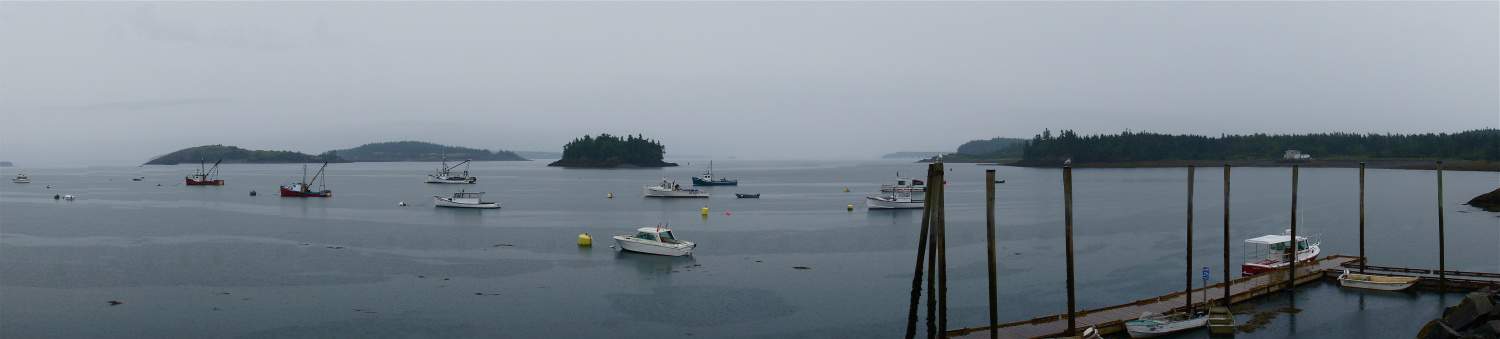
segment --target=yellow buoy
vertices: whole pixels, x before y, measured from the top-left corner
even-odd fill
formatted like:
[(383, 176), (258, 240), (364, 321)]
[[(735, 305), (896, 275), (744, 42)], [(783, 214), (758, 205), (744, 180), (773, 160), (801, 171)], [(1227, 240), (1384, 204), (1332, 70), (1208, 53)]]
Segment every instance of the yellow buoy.
[(847, 193), (850, 192), (850, 191), (848, 187), (844, 187), (843, 190), (843, 192)]
[(583, 247), (591, 247), (592, 241), (591, 236), (587, 233), (580, 233), (577, 240), (578, 246)]
[(849, 211), (853, 211), (854, 209), (854, 205), (852, 204), (848, 204), (846, 207), (847, 210)]
[(702, 207), (700, 210), (700, 215), (703, 216), (708, 216), (709, 212), (710, 209), (707, 207)]

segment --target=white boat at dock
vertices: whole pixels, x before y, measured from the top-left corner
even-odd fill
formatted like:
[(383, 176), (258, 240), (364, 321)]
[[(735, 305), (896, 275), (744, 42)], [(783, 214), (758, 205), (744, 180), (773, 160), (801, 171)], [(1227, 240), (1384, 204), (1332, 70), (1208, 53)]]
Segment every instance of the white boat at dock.
[(1386, 291), (1398, 291), (1406, 289), (1416, 284), (1421, 279), (1418, 277), (1392, 276), (1352, 273), (1346, 268), (1338, 278), (1341, 286), (1346, 287)]
[[(1254, 261), (1246, 260), (1242, 265), (1242, 276), (1251, 276), (1284, 268), (1290, 264), (1290, 258), (1292, 238), (1289, 230), (1285, 230), (1283, 235), (1267, 235), (1245, 240), (1246, 248), (1243, 253)], [(1296, 259), (1299, 264), (1312, 261), (1320, 254), (1320, 242), (1315, 242), (1306, 237), (1297, 236), (1296, 241), (1297, 246)]]
[(26, 174), (22, 173), (18, 173), (11, 181), (14, 183), (31, 183), (31, 180)]
[(662, 226), (655, 227), (642, 227), (637, 229), (637, 233), (633, 235), (618, 235), (612, 236), (621, 250), (650, 254), (669, 256), (682, 256), (691, 255), (696, 246), (694, 242), (683, 241), (675, 239), (670, 229)]
[(1146, 312), (1137, 319), (1125, 322), (1126, 329), (1131, 338), (1151, 338), (1206, 326), (1209, 318), (1207, 312), (1193, 315), (1182, 313), (1167, 315)]
[(648, 197), (681, 198), (707, 198), (711, 195), (705, 191), (689, 187), (685, 188), (675, 182), (664, 179), (659, 184), (652, 186), (647, 186), (643, 187), (643, 196)]
[[(477, 182), (477, 178), (469, 174), (468, 166), (471, 161), (465, 160), (452, 166), (448, 166), (445, 157), (440, 166), (436, 172), (428, 175), (428, 179), (424, 183), (435, 184), (473, 184)], [(464, 171), (453, 171), (459, 166), (464, 166)]]
[(452, 193), (450, 197), (433, 196), (435, 207), (466, 208), (489, 209), (496, 209), (500, 208), (499, 202), (485, 202), (482, 198), (485, 192), (465, 192), (461, 191), (456, 193)]

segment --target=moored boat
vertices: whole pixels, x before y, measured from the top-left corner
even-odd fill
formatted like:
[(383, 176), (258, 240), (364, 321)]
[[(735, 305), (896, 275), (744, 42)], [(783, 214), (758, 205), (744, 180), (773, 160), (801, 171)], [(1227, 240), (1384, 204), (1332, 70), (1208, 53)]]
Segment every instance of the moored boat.
[(1169, 315), (1157, 314), (1146, 312), (1137, 319), (1125, 322), (1126, 330), (1132, 338), (1146, 338), (1155, 337), (1206, 326), (1208, 321), (1208, 313), (1202, 313), (1191, 315), (1181, 313)]
[(1346, 287), (1388, 291), (1399, 291), (1410, 287), (1417, 283), (1420, 279), (1419, 277), (1393, 276), (1353, 273), (1346, 269), (1342, 273), (1338, 278), (1341, 286)]
[(919, 195), (914, 196), (912, 191), (893, 191), (867, 196), (865, 201), (868, 209), (915, 209), (924, 208), (925, 204), (924, 197)]
[(224, 180), (218, 178), (219, 168), (222, 158), (211, 167), (207, 167), (205, 162), (200, 162), (200, 168), (185, 178), (185, 184), (189, 186), (221, 186), (225, 184)]
[(894, 184), (886, 184), (882, 185), (880, 191), (883, 192), (910, 192), (921, 193), (925, 192), (927, 185), (923, 180), (900, 177), (898, 176)]
[(730, 179), (721, 177), (715, 177), (713, 173), (713, 163), (711, 160), (707, 171), (698, 176), (692, 177), (693, 186), (737, 186), (738, 181), (734, 179)]
[(26, 174), (22, 173), (18, 173), (11, 181), (14, 183), (31, 183), (31, 179)]
[(711, 195), (707, 192), (693, 188), (685, 188), (674, 182), (663, 179), (659, 184), (652, 186), (647, 186), (643, 187), (643, 196), (648, 197), (683, 198), (707, 198)]
[(735, 193), (736, 198), (755, 199), (759, 198), (761, 194), (757, 193)]
[(642, 227), (637, 229), (637, 233), (633, 235), (618, 235), (612, 236), (621, 250), (650, 254), (669, 256), (683, 256), (690, 255), (697, 245), (692, 242), (676, 240), (670, 229), (662, 226), (655, 227)]
[[(1281, 235), (1267, 235), (1245, 240), (1247, 249), (1243, 252), (1254, 261), (1246, 260), (1242, 265), (1242, 276), (1251, 276), (1287, 267), (1291, 261), (1292, 245), (1293, 241), (1289, 229)], [(1312, 241), (1308, 237), (1296, 236), (1296, 260), (1300, 263), (1313, 261), (1320, 253), (1320, 243)]]
[(452, 193), (450, 197), (433, 196), (435, 207), (466, 208), (489, 209), (496, 209), (500, 208), (499, 202), (489, 202), (483, 201), (484, 192), (465, 192), (461, 191), (456, 193)]
[(313, 183), (315, 183), (324, 173), (328, 163), (326, 161), (309, 182), (306, 177), (306, 165), (303, 166), (304, 172), (303, 180), (292, 184), (279, 187), (281, 197), (331, 197), (332, 191), (326, 189), (323, 184), (319, 184), (319, 189), (315, 191), (311, 189)]
[[(424, 183), (439, 184), (473, 184), (477, 182), (477, 178), (469, 174), (468, 166), (471, 161), (465, 160), (452, 166), (448, 166), (445, 157), (440, 166), (436, 172), (428, 175), (428, 179)], [(453, 171), (460, 165), (464, 166), (464, 171)]]

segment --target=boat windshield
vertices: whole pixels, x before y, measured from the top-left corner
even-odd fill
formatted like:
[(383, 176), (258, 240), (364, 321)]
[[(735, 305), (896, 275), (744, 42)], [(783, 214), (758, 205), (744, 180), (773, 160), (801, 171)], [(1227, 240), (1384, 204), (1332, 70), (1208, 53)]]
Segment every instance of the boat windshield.
[(640, 239), (649, 240), (657, 240), (656, 235), (648, 232), (638, 232), (638, 233), (635, 237)]
[(671, 231), (660, 232), (660, 236), (663, 241), (669, 240), (673, 240), (676, 238), (672, 235)]

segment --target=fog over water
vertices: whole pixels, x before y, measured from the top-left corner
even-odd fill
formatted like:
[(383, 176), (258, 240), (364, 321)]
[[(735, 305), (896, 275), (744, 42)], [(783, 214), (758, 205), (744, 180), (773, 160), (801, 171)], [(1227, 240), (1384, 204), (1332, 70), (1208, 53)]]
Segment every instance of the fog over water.
[(869, 158), (893, 151), (950, 150), (966, 140), (999, 136), (1027, 137), (1046, 128), (1102, 133), (1128, 129), (1176, 133), (1445, 132), (1500, 126), (1500, 30), (1497, 3), (310, 3), (5, 3), (0, 7), (0, 158), (26, 166), (133, 165), (178, 148), (207, 144), (317, 152), (378, 141), (412, 139), (491, 149), (558, 151), (564, 142), (588, 132), (641, 133), (663, 141), (671, 154), (750, 158)]

